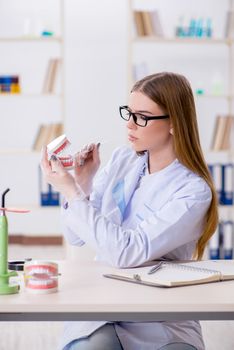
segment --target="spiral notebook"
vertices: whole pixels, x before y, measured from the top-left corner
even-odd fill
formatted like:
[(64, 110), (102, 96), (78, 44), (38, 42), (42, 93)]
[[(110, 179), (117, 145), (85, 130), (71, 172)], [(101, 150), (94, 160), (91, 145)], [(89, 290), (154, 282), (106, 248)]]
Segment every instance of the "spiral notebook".
[(111, 278), (123, 281), (135, 283), (144, 285), (160, 287), (171, 287), (192, 285), (230, 280), (234, 280), (234, 261), (230, 262), (214, 261), (197, 261), (181, 263), (175, 262), (168, 262), (166, 261), (161, 263), (160, 268), (154, 272), (152, 272), (153, 266), (125, 269), (116, 269), (110, 274), (104, 274), (103, 277)]

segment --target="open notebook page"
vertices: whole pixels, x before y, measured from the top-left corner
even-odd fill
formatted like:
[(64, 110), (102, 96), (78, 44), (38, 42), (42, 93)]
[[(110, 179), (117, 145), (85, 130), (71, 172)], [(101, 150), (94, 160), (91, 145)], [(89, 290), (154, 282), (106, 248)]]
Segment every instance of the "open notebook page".
[(147, 274), (152, 267), (145, 267), (128, 269), (116, 270), (112, 273), (117, 276), (129, 278), (138, 282), (138, 283), (145, 282), (153, 285), (170, 286), (188, 285), (193, 284), (204, 283), (226, 279), (234, 279), (234, 264), (230, 266), (223, 263), (211, 261), (200, 261), (202, 262), (178, 263), (165, 262), (159, 270), (152, 274)]
[(191, 262), (183, 264), (184, 265), (191, 267), (206, 269), (217, 271), (218, 271), (221, 273), (223, 281), (224, 280), (234, 279), (234, 260), (230, 261), (230, 260), (223, 261), (217, 260), (206, 260), (208, 261), (203, 261)]

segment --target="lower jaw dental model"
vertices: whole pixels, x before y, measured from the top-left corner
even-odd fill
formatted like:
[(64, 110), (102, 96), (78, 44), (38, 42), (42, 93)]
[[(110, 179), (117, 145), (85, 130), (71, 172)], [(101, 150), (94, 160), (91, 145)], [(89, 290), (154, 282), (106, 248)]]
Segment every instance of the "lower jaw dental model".
[(59, 277), (58, 269), (58, 265), (53, 262), (43, 261), (34, 261), (26, 262), (24, 268), (24, 273), (25, 287), (27, 291), (31, 293), (44, 294), (56, 292), (58, 288), (58, 275)]
[(52, 155), (55, 155), (60, 161), (64, 167), (68, 170), (70, 170), (74, 168), (74, 159), (72, 155), (64, 155), (65, 151), (68, 149), (71, 144), (71, 143), (67, 138), (65, 134), (63, 134), (55, 139), (47, 145), (48, 159), (49, 160), (50, 160)]

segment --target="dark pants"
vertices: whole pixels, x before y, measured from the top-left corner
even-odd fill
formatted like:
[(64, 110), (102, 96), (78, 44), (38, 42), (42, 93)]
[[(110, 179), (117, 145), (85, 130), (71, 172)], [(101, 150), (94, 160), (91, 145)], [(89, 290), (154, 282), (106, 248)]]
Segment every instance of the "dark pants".
[[(113, 324), (107, 324), (97, 330), (87, 338), (79, 339), (74, 341), (68, 345), (67, 350), (123, 350), (123, 349), (117, 335)], [(188, 344), (182, 343), (172, 343), (174, 344), (169, 344), (162, 347), (157, 350), (198, 350), (193, 346)]]

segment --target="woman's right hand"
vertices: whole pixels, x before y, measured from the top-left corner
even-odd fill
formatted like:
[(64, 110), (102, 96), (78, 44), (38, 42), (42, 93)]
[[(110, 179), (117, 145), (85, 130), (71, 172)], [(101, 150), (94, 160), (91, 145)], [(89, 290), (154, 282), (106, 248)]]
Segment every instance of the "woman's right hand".
[(75, 179), (76, 183), (80, 186), (83, 191), (87, 196), (91, 193), (92, 189), (92, 185), (93, 179), (100, 165), (99, 149), (100, 143), (98, 144), (93, 144), (95, 143), (88, 145), (81, 149), (81, 151), (76, 154), (74, 158), (74, 171)]
[(81, 194), (83, 195), (77, 186), (76, 182), (74, 178), (63, 166), (58, 158), (54, 155), (52, 156), (50, 162), (48, 159), (47, 148), (43, 146), (41, 164), (40, 162), (42, 172), (46, 182), (50, 184), (58, 191), (69, 201)]

